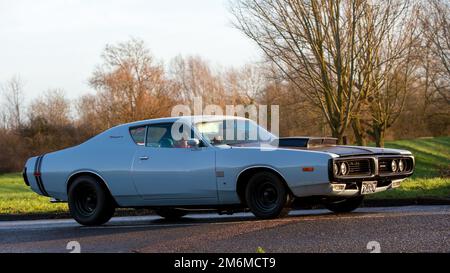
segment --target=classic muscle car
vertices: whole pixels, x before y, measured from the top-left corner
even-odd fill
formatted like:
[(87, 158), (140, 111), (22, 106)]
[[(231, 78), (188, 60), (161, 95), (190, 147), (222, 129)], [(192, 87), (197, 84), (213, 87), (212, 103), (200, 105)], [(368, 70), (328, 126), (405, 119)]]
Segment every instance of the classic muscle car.
[(294, 199), (315, 199), (333, 212), (350, 212), (360, 205), (365, 195), (398, 187), (402, 181), (413, 173), (415, 165), (414, 157), (409, 151), (379, 148), (336, 145), (336, 139), (304, 137), (278, 138), (249, 119), (230, 116), (191, 116), (156, 119), (120, 125), (110, 129), (77, 146), (31, 158), (26, 163), (23, 175), (26, 184), (38, 194), (51, 197), (53, 202), (68, 202), (71, 216), (82, 225), (98, 225), (108, 222), (118, 207), (151, 208), (162, 217), (174, 219), (184, 216), (192, 209), (212, 209), (222, 213), (230, 213), (240, 210), (250, 210), (256, 217), (264, 219), (279, 217), (287, 214)]

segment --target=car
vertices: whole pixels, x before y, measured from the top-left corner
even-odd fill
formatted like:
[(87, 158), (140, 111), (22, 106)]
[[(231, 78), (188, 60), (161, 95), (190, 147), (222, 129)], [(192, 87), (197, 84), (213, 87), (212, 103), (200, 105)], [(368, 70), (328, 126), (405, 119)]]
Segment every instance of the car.
[(67, 202), (72, 217), (82, 225), (100, 225), (109, 221), (117, 208), (150, 208), (159, 215), (168, 219), (178, 219), (192, 210), (203, 209), (214, 210), (220, 213), (230, 213), (250, 210), (257, 218), (266, 219), (281, 217), (287, 214), (296, 200), (316, 200), (332, 211), (339, 213), (352, 211), (359, 207), (366, 195), (398, 187), (402, 181), (413, 174), (415, 166), (414, 156), (409, 151), (393, 149), (338, 145), (335, 138), (309, 137), (277, 137), (253, 121), (245, 118), (232, 116), (182, 116), (139, 121), (113, 127), (77, 146), (30, 158), (25, 164), (23, 175), (26, 184), (36, 193), (52, 198), (52, 202)]

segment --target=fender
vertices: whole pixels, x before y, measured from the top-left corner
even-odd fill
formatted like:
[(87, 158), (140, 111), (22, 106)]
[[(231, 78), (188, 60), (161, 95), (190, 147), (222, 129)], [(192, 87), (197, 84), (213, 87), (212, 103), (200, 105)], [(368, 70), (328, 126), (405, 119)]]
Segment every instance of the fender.
[(105, 186), (106, 186), (109, 192), (111, 193), (111, 188), (110, 190), (109, 186), (104, 178), (98, 172), (91, 170), (85, 169), (81, 169), (83, 170), (78, 170), (74, 172), (70, 175), (69, 176), (66, 180), (65, 184), (68, 191), (68, 184), (69, 182), (72, 178), (74, 176), (81, 173), (89, 173), (94, 175), (100, 178)]

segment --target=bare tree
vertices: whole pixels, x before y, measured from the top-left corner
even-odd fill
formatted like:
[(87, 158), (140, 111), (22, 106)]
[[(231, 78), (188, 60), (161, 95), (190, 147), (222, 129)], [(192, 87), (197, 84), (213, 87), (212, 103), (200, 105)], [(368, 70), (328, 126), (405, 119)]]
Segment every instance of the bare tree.
[(171, 111), (167, 111), (167, 107), (173, 102), (174, 98), (169, 92), (162, 65), (158, 64), (150, 53), (142, 40), (134, 39), (115, 45), (107, 45), (102, 55), (103, 60), (103, 64), (97, 68), (90, 79), (90, 83), (98, 92), (98, 102), (100, 106), (98, 114), (104, 119), (103, 123), (106, 128), (119, 123), (158, 116)]
[(14, 129), (19, 129), (23, 122), (23, 118), (24, 98), (24, 85), (22, 81), (19, 76), (14, 76), (2, 86), (2, 93), (4, 101), (3, 106), (4, 111), (2, 111), (3, 118), (2, 118), (7, 128)]
[(178, 56), (171, 61), (169, 71), (170, 78), (177, 86), (181, 97), (183, 101), (189, 104), (192, 104), (194, 98), (201, 98), (205, 104), (216, 104), (221, 105), (223, 102), (223, 96), (225, 92), (222, 80), (219, 75), (221, 73), (213, 70), (208, 62), (200, 57), (196, 56), (190, 56), (186, 57)]
[[(354, 92), (354, 83), (353, 79), (355, 62), (355, 57), (358, 53), (354, 46), (356, 23), (362, 12), (360, 6), (354, 5), (342, 7), (340, 1), (321, 1), (255, 0), (238, 1), (232, 10), (237, 19), (236, 26), (257, 43), (264, 52), (292, 82), (300, 88), (307, 86), (306, 96), (321, 108), (330, 126), (333, 135), (342, 143), (344, 132), (349, 123), (352, 111), (357, 104), (359, 95)], [(345, 52), (342, 47), (348, 47)], [(345, 12), (341, 12), (344, 7)]]
[(72, 119), (71, 114), (71, 106), (70, 102), (66, 97), (65, 92), (61, 89), (50, 89), (45, 92), (40, 97), (36, 99), (30, 104), (28, 113), (30, 121), (31, 120), (41, 119), (52, 126), (58, 127), (62, 127), (67, 125), (71, 123)]
[[(383, 14), (376, 16), (370, 15), (366, 17), (365, 23), (372, 29), (378, 30), (365, 35), (367, 36), (368, 46), (365, 50), (370, 57), (363, 60), (369, 64), (365, 64), (368, 81), (366, 81), (366, 86), (362, 86), (365, 90), (366, 97), (371, 119), (369, 133), (374, 139), (377, 146), (384, 146), (384, 141), (386, 132), (396, 121), (404, 109), (405, 101), (411, 87), (411, 79), (417, 76), (417, 66), (420, 55), (416, 53), (420, 46), (419, 32), (418, 25), (418, 11), (417, 6), (411, 4), (407, 1), (395, 5), (391, 5), (390, 9), (386, 8), (382, 8)], [(380, 12), (379, 6), (371, 11)], [(359, 134), (354, 127), (355, 135)]]
[(229, 97), (229, 102), (233, 104), (242, 104), (246, 105), (253, 104), (257, 104), (260, 97), (264, 91), (267, 86), (268, 82), (264, 74), (263, 68), (256, 65), (247, 64), (242, 67), (238, 69), (229, 69), (224, 72), (222, 76), (225, 90)]
[(434, 69), (434, 81), (432, 81), (432, 89), (449, 104), (450, 102), (450, 2), (442, 0), (431, 0), (427, 3), (429, 8), (425, 10), (422, 14), (421, 20), (427, 42), (433, 58), (436, 60)]
[(358, 114), (361, 101), (368, 95), (367, 90), (371, 80), (370, 76), (374, 57), (367, 49), (374, 45), (370, 39), (374, 37), (382, 37), (386, 32), (394, 27), (394, 22), (404, 10), (403, 4), (398, 1), (391, 0), (376, 2), (361, 0), (332, 0), (323, 1), (313, 0), (309, 1), (297, 0), (238, 0), (232, 7), (232, 11), (236, 18), (235, 25), (249, 37), (255, 41), (269, 59), (274, 62), (287, 78), (291, 80), (305, 95), (312, 102), (321, 109), (334, 137), (341, 143), (345, 132), (353, 117)]
[(427, 135), (437, 135), (448, 134), (450, 127), (450, 34), (450, 2), (442, 0), (421, 1), (422, 6), (420, 16), (422, 34), (422, 46), (420, 52), (422, 59), (420, 73), (418, 77), (421, 81), (421, 88), (418, 90), (420, 94), (420, 107), (415, 111), (420, 111), (418, 118), (423, 120), (422, 123), (426, 129)]
[(76, 123), (78, 127), (83, 128), (86, 132), (88, 136), (93, 136), (99, 133), (102, 129), (106, 129), (102, 123), (103, 118), (100, 118), (104, 115), (108, 113), (108, 112), (98, 115), (101, 113), (101, 109), (98, 97), (92, 94), (85, 94), (76, 100), (75, 105), (75, 110), (77, 114)]

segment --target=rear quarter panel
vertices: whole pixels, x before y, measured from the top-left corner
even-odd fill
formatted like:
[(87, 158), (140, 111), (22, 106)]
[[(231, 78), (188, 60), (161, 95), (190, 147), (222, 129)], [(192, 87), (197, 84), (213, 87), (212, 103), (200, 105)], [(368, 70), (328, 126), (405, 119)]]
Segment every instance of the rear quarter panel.
[[(133, 156), (135, 152), (135, 145), (128, 133), (128, 128), (119, 127), (107, 131), (80, 145), (63, 150), (47, 154), (43, 158), (41, 170), (42, 176), (42, 180), (49, 195), (60, 200), (67, 201), (67, 182), (71, 176), (81, 172), (91, 172), (99, 175), (104, 180), (117, 202), (123, 196), (136, 196), (136, 191), (130, 173)], [(30, 159), (30, 165), (31, 165), (35, 159)]]

